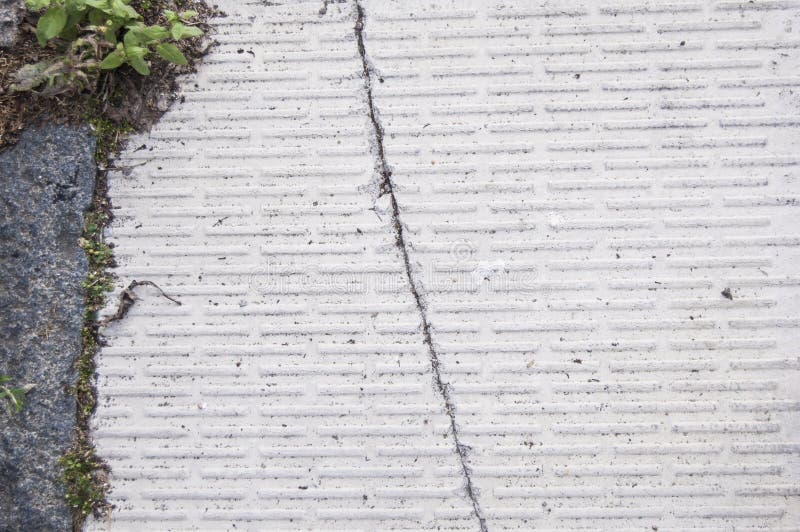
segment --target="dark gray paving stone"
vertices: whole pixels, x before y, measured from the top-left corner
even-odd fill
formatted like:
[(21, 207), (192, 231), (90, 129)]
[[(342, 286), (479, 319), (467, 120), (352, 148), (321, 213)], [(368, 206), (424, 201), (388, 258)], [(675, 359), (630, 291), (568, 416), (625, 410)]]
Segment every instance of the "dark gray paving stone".
[(71, 514), (65, 503), (57, 460), (70, 445), (75, 423), (75, 399), (68, 391), (75, 381), (74, 363), (80, 351), (83, 304), (81, 283), (87, 272), (87, 262), (79, 245), (84, 213), (90, 203), (95, 173), (93, 137), (89, 129), (54, 125), (46, 125), (25, 132), (16, 145), (0, 153), (0, 373), (12, 376), (17, 383), (32, 383), (36, 386), (28, 395), (28, 404), (22, 413), (13, 415), (0, 410), (0, 530), (70, 530)]
[(0, 48), (7, 47), (11, 45), (15, 39), (17, 27), (23, 10), (23, 0), (0, 0)]

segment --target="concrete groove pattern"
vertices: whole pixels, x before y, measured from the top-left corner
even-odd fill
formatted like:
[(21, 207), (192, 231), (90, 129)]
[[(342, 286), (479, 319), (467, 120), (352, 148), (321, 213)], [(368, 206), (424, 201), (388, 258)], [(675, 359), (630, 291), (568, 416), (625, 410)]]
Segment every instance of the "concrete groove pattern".
[(90, 530), (642, 530), (800, 530), (800, 458), (798, 318), (797, 155), (799, 40), (794, 37), (800, 6), (795, 0), (564, 3), (355, 0), (349, 3), (301, 2), (278, 6), (221, 2), (230, 17), (217, 21), (219, 45), (183, 91), (183, 98), (151, 133), (131, 143), (110, 183), (117, 218), (108, 235), (116, 243), (121, 288), (132, 279), (151, 280), (183, 303), (178, 308), (145, 287), (126, 319), (106, 328), (109, 343), (100, 356), (95, 443), (113, 468), (112, 519), (89, 524)]

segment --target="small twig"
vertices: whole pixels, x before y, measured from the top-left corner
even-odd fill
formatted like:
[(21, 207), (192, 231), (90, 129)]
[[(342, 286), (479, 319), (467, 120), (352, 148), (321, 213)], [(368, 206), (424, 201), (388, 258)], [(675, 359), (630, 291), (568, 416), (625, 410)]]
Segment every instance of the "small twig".
[(120, 293), (119, 300), (119, 304), (116, 312), (111, 316), (99, 321), (99, 325), (104, 326), (111, 322), (123, 319), (127, 314), (130, 309), (137, 300), (134, 290), (137, 286), (147, 285), (156, 288), (163, 297), (180, 306), (181, 302), (169, 296), (157, 285), (151, 281), (138, 281), (134, 280)]
[(117, 165), (107, 167), (108, 170), (116, 170), (121, 171), (130, 170), (144, 165), (151, 162), (156, 158), (151, 158), (145, 160), (142, 162), (136, 164), (120, 166), (115, 166)]

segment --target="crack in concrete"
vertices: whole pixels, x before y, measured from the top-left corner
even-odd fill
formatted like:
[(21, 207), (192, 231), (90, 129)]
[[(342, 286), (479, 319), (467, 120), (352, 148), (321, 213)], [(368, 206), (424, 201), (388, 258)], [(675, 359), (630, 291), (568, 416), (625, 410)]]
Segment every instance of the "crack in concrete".
[(354, 30), (359, 54), (361, 59), (369, 116), (375, 136), (376, 167), (380, 180), (379, 197), (388, 196), (391, 204), (392, 223), (395, 231), (395, 242), (402, 255), (404, 266), (410, 289), (420, 315), (422, 326), (423, 340), (429, 351), (431, 366), (435, 385), (441, 395), (450, 424), (450, 431), (453, 436), (456, 453), (465, 482), (465, 492), (471, 504), (481, 532), (489, 532), (486, 523), (471, 476), (471, 472), (467, 461), (468, 447), (461, 442), (456, 419), (456, 411), (449, 384), (444, 382), (442, 378), (439, 356), (434, 345), (427, 310), (427, 306), (421, 289), (414, 277), (408, 247), (405, 238), (405, 228), (402, 222), (391, 171), (386, 159), (383, 141), (384, 131), (375, 107), (372, 90), (372, 68), (367, 57), (363, 35), (365, 14), (359, 0), (354, 0), (356, 19)]

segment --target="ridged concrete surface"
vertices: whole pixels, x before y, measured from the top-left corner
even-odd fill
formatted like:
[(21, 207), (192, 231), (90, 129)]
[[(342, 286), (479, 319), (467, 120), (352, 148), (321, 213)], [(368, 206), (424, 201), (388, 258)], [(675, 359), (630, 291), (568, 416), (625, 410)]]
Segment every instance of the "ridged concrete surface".
[(221, 2), (229, 17), (216, 22), (220, 44), (183, 90), (183, 99), (149, 135), (132, 141), (110, 183), (117, 218), (109, 236), (116, 245), (120, 288), (134, 279), (153, 281), (183, 304), (179, 307), (146, 286), (127, 317), (104, 330), (110, 342), (100, 356), (95, 442), (113, 469), (112, 520), (90, 523), (91, 530), (800, 530), (800, 393), (798, 389), (798, 170), (799, 2), (793, 0), (564, 3), (449, 1), (247, 4)]

